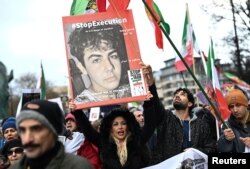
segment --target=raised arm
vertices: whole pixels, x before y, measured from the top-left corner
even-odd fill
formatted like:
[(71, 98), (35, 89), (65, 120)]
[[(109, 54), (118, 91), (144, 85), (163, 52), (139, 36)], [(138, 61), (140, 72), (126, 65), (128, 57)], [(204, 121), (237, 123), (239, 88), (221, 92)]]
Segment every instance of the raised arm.
[[(73, 110), (72, 113), (75, 117), (77, 122), (77, 126), (78, 125), (80, 129), (80, 133), (81, 131), (89, 141), (98, 147), (100, 146), (100, 137), (99, 133), (95, 130), (93, 128), (88, 119), (82, 110)], [(71, 103), (71, 108), (73, 107)]]

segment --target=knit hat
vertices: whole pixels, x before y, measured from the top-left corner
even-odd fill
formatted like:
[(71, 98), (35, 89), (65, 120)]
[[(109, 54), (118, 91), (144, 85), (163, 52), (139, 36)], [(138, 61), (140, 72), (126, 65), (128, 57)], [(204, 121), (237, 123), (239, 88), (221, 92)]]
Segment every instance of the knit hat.
[(70, 113), (66, 115), (65, 120), (68, 121), (66, 120), (71, 119), (75, 121), (76, 122), (75, 116), (72, 114)]
[(15, 139), (11, 140), (7, 142), (5, 142), (7, 143), (3, 146), (2, 151), (1, 153), (6, 156), (7, 156), (7, 152), (12, 148), (17, 147), (22, 147), (22, 144), (20, 139)]
[(2, 133), (4, 133), (6, 129), (11, 128), (17, 129), (16, 128), (16, 119), (14, 117), (10, 117), (6, 119), (2, 126)]
[(226, 101), (228, 105), (228, 106), (232, 104), (236, 104), (237, 103), (242, 105), (248, 107), (248, 100), (247, 98), (241, 90), (237, 89), (232, 89), (228, 94), (226, 97)]
[(21, 111), (17, 117), (16, 122), (18, 130), (19, 128), (19, 124), (24, 120), (28, 119), (32, 119), (36, 120), (40, 122), (51, 130), (56, 136), (58, 135), (62, 135), (64, 131), (64, 119), (63, 114), (60, 108), (57, 103), (52, 102), (44, 100), (33, 100), (33, 101), (26, 103), (23, 107)]

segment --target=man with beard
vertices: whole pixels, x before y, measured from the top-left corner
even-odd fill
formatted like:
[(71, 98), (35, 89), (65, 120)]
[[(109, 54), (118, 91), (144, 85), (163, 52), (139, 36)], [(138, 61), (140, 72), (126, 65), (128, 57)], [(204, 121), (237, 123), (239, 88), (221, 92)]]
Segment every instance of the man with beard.
[[(146, 65), (141, 62), (142, 69), (144, 74), (148, 77), (147, 82), (149, 86), (149, 90), (154, 97), (150, 100), (155, 108), (155, 112), (151, 113), (157, 113), (156, 124), (158, 124), (157, 131), (157, 147), (155, 155), (154, 163), (158, 163), (163, 161), (169, 158), (185, 151), (189, 148), (194, 148), (199, 150), (205, 153), (214, 152), (216, 149), (216, 140), (213, 136), (215, 131), (210, 130), (209, 122), (202, 117), (206, 116), (200, 114), (205, 114), (208, 112), (206, 110), (202, 109), (195, 113), (192, 111), (194, 107), (194, 96), (189, 90), (185, 88), (181, 88), (177, 89), (174, 93), (173, 99), (173, 103), (174, 111), (166, 110), (162, 104), (158, 96), (154, 82), (152, 70), (150, 65)], [(199, 114), (199, 119), (197, 113)]]
[(65, 153), (63, 145), (58, 139), (58, 135), (62, 135), (64, 128), (64, 121), (62, 112), (57, 103), (55, 103), (43, 100), (35, 100), (25, 104), (21, 111), (17, 117), (16, 121), (17, 127), (23, 146), (25, 154), (22, 159), (9, 168), (14, 169), (26, 168), (33, 169), (83, 169), (92, 169), (88, 161), (84, 158), (76, 156), (71, 154)]

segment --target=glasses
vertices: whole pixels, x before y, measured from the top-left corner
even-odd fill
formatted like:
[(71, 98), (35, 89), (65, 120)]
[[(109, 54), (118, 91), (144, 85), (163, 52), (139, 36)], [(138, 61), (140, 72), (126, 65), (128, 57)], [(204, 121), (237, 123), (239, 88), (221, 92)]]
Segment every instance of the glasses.
[(9, 156), (14, 154), (12, 153), (18, 154), (22, 154), (24, 150), (22, 149), (24, 148), (19, 147), (8, 151), (7, 154)]

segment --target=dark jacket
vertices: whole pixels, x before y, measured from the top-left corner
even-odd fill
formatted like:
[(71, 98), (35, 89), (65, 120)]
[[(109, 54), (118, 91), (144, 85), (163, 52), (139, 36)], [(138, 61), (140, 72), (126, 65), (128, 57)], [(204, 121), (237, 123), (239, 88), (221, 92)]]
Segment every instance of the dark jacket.
[[(76, 155), (65, 153), (63, 145), (59, 141), (59, 148), (56, 154), (49, 163), (44, 169), (84, 169), (93, 169), (89, 162), (84, 158), (76, 156)], [(27, 163), (28, 160), (26, 156), (25, 155), (22, 159), (15, 164), (10, 167), (10, 169), (26, 169), (28, 168)], [(39, 167), (39, 162), (37, 164)]]
[[(92, 143), (98, 147), (102, 164), (102, 169), (137, 169), (148, 166), (149, 161), (149, 156), (144, 150), (146, 143), (149, 139), (153, 133), (155, 128), (155, 124), (151, 123), (151, 119), (154, 119), (154, 115), (152, 113), (152, 108), (150, 104), (149, 104), (144, 107), (145, 119), (145, 124), (142, 130), (138, 123), (133, 115), (127, 110), (119, 111), (122, 109), (115, 109), (108, 115), (103, 119), (100, 129), (100, 133), (98, 133), (94, 130), (86, 117), (82, 112), (78, 110), (79, 111), (74, 112), (77, 122), (82, 130), (86, 138), (92, 142)], [(131, 134), (127, 141), (127, 149), (128, 155), (126, 163), (122, 166), (120, 162), (119, 158), (117, 154), (117, 146), (114, 141), (110, 136), (110, 131), (112, 123), (115, 117), (119, 117), (117, 116), (122, 116), (126, 120), (129, 130)]]
[(224, 134), (222, 134), (218, 142), (218, 151), (221, 152), (226, 152), (241, 153), (245, 152), (245, 144), (240, 141), (239, 137), (250, 137), (250, 115), (246, 124), (247, 128), (244, 128), (242, 124), (236, 121), (236, 119), (231, 113), (231, 115), (227, 122), (226, 122), (228, 125), (233, 131), (235, 135), (235, 139), (234, 139), (231, 141), (226, 140), (224, 136)]
[[(182, 122), (175, 114), (175, 113), (169, 110), (165, 110), (164, 106), (163, 106), (158, 97), (155, 85), (150, 86), (150, 91), (154, 97), (150, 100), (153, 102), (155, 109), (153, 113), (157, 114), (156, 124), (158, 124), (157, 131), (157, 142), (156, 155), (153, 160), (155, 164), (163, 161), (182, 152), (183, 152), (182, 146), (183, 142), (183, 127)], [(199, 113), (190, 113), (189, 132), (189, 141), (191, 141), (191, 147), (199, 150), (205, 153), (215, 152), (216, 148), (216, 129), (212, 133), (209, 123), (206, 119), (204, 113), (208, 112)], [(215, 123), (214, 117), (211, 123)]]

